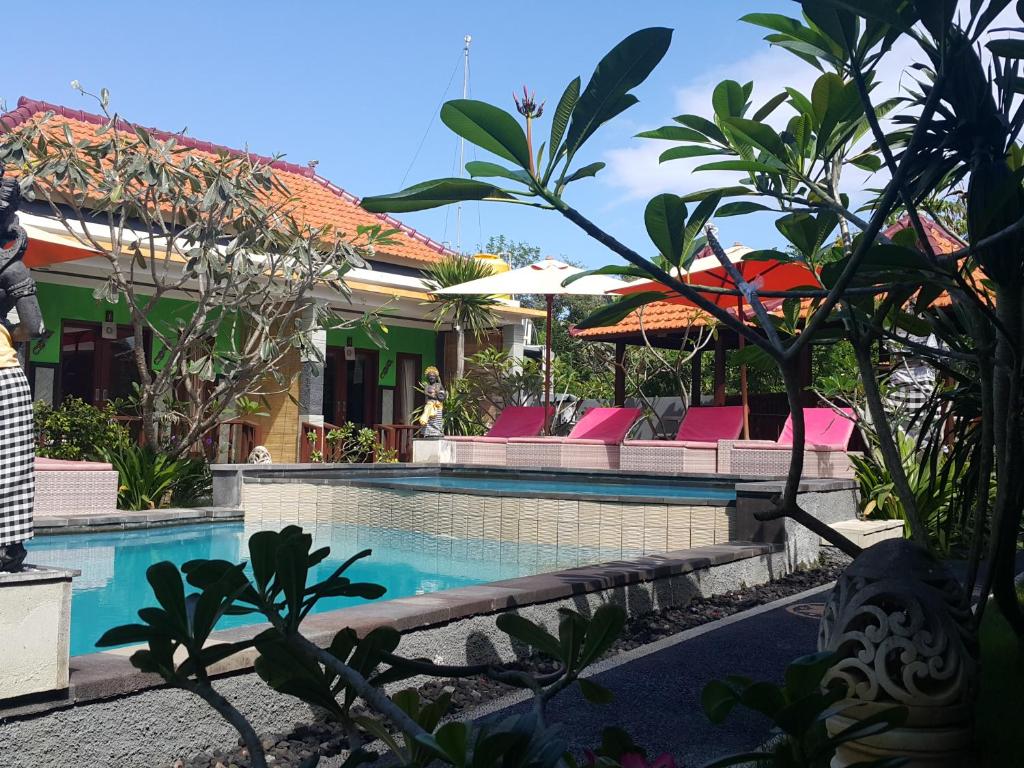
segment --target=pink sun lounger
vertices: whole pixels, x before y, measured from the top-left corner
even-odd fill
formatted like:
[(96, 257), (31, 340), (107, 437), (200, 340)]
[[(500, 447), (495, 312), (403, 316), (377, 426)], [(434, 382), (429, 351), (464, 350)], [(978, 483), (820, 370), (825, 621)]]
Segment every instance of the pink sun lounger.
[[(502, 410), (485, 436), (454, 436), (445, 438), (451, 447), (451, 459), (453, 463), (504, 466), (507, 460), (507, 444), (510, 438), (537, 436), (543, 430), (545, 418), (545, 408), (541, 406), (508, 406)], [(549, 413), (553, 413), (553, 409), (549, 407)]]
[(704, 407), (692, 407), (687, 410), (674, 440), (627, 440), (623, 443), (620, 455), (620, 467), (624, 470), (643, 472), (716, 474), (718, 464), (718, 441), (737, 439), (742, 431), (744, 406), (708, 406)]
[[(855, 415), (850, 408), (836, 409), (825, 407), (803, 409), (805, 424), (805, 446), (803, 476), (823, 478), (853, 478), (853, 467), (847, 449), (855, 427)], [(762, 476), (785, 476), (789, 469), (793, 440), (792, 414), (789, 416), (777, 441), (752, 440), (746, 441), (719, 440), (718, 458), (719, 462), (718, 471), (725, 474)]]
[(641, 414), (641, 408), (596, 407), (589, 410), (577, 423), (567, 437), (545, 437), (513, 438), (508, 441), (507, 466), (520, 467), (540, 467), (574, 469), (619, 469), (621, 442)]

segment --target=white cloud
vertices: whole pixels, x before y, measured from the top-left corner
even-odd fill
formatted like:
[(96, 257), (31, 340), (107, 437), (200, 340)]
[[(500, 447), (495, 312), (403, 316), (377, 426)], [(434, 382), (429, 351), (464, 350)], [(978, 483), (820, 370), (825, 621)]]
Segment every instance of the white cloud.
[[(683, 194), (706, 188), (736, 184), (742, 173), (693, 170), (701, 164), (718, 159), (714, 156), (671, 161), (662, 165), (658, 161), (659, 155), (674, 143), (637, 138), (628, 146), (607, 150), (604, 155), (607, 167), (602, 181), (619, 194), (618, 202), (647, 198), (665, 192)], [(784, 50), (765, 43), (763, 48), (745, 58), (734, 61), (727, 65), (695, 74), (691, 81), (679, 87), (673, 96), (678, 114), (695, 114), (708, 117), (712, 114), (711, 98), (715, 86), (724, 79), (732, 79), (742, 83), (754, 81), (752, 101), (756, 108), (788, 86), (808, 94), (814, 81), (821, 73)], [(924, 56), (911, 39), (903, 37), (882, 61), (878, 71), (879, 86), (874, 93), (876, 102), (897, 95), (911, 80), (908, 65)], [(855, 190), (867, 183), (872, 186), (880, 185), (879, 179), (868, 180), (866, 175), (852, 168), (847, 171), (846, 188)], [(782, 127), (794, 112), (785, 105), (778, 108), (768, 121), (777, 129)], [(990, 28), (1018, 24), (1012, 8), (1007, 8)], [(672, 115), (667, 115), (660, 125), (671, 124)], [(960, 0), (961, 10), (966, 12), (967, 0)]]

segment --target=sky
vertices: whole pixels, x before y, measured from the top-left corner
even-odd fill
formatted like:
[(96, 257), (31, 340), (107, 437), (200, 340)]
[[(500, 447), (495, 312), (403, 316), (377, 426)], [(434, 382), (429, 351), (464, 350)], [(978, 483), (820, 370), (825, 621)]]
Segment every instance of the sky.
[[(279, 154), (300, 165), (316, 159), (318, 173), (358, 197), (389, 192), (431, 178), (458, 174), (458, 140), (436, 117), (443, 100), (462, 97), (463, 36), (471, 34), (469, 94), (514, 112), (511, 93), (525, 85), (549, 106), (536, 129), (546, 136), (554, 106), (568, 81), (580, 74), (585, 84), (598, 60), (625, 35), (647, 26), (674, 28), (672, 47), (653, 74), (635, 92), (641, 102), (599, 131), (578, 156), (578, 165), (604, 160), (609, 166), (595, 178), (571, 185), (567, 201), (623, 242), (648, 255), (653, 250), (642, 223), (648, 198), (665, 190), (681, 194), (725, 181), (679, 162), (658, 166), (657, 157), (667, 144), (635, 138), (637, 132), (665, 125), (683, 111), (711, 115), (710, 94), (715, 83), (727, 77), (755, 82), (753, 101), (758, 105), (788, 85), (809, 88), (815, 70), (761, 40), (765, 31), (737, 20), (750, 11), (798, 13), (797, 5), (786, 0), (522, 1), (515, 3), (393, 0), (386, 2), (179, 0), (173, 4), (115, 0), (53, 0), (45, 5), (21, 3), (5, 8), (5, 65), (0, 76), (0, 96), (11, 109), (22, 95), (92, 112), (97, 105), (70, 88), (73, 79), (92, 92), (109, 88), (112, 108), (131, 121), (262, 154)], [(401, 219), (434, 239), (473, 252), (495, 234), (538, 246), (546, 256), (567, 257), (593, 267), (617, 262), (617, 257), (555, 213), (493, 203), (469, 203), (463, 207), (460, 239), (454, 207), (403, 215)], [(756, 215), (719, 221), (720, 239), (758, 248), (780, 244), (770, 216)], [(894, 88), (904, 67), (897, 55), (890, 66)], [(467, 144), (465, 159), (494, 159)]]

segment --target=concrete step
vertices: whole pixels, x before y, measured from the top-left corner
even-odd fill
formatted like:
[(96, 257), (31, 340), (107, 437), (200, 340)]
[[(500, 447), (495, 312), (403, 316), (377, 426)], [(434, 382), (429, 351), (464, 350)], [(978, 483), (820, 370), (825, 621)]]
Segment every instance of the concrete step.
[(901, 538), (903, 534), (903, 521), (882, 519), (876, 520), (870, 520), (852, 519), (829, 524), (832, 529), (850, 539), (853, 543), (862, 548), (867, 548), (883, 540), (894, 538)]

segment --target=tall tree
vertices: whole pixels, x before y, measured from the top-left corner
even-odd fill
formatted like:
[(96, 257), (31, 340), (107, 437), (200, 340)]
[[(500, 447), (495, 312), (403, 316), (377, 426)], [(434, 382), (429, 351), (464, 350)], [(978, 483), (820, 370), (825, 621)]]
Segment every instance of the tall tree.
[[(309, 342), (309, 329), (354, 326), (318, 302), (309, 301), (314, 288), (325, 287), (345, 296), (344, 274), (353, 266), (364, 266), (364, 256), (393, 233), (372, 226), (349, 233), (300, 223), (293, 214), (297, 204), (270, 164), (246, 153), (211, 154), (188, 150), (175, 137), (160, 138), (108, 111), (106, 90), (97, 97), (106, 120), (87, 136), (76, 137), (50, 113), (0, 134), (0, 161), (18, 172), (24, 195), (42, 198), (52, 215), (83, 247), (96, 252), (109, 266), (109, 277), (94, 295), (108, 303), (126, 302), (129, 311), (138, 380), (137, 403), (146, 440), (174, 454), (188, 453), (240, 403), (289, 390), (285, 363), (298, 351), (314, 360), (319, 353)], [(168, 297), (188, 299), (190, 312), (169, 317), (157, 308)], [(365, 318), (371, 334), (381, 337), (372, 318)], [(155, 356), (149, 360), (147, 337), (152, 337)]]
[[(440, 328), (443, 323), (451, 321), (456, 337), (456, 379), (461, 379), (465, 372), (465, 335), (468, 330), (476, 339), (481, 339), (498, 324), (499, 319), (495, 311), (500, 302), (492, 296), (468, 295), (435, 295), (432, 300), (434, 304), (435, 328)], [(457, 255), (446, 257), (422, 273), (429, 289), (435, 290), (450, 287), (492, 275), (492, 267), (483, 261)]]

